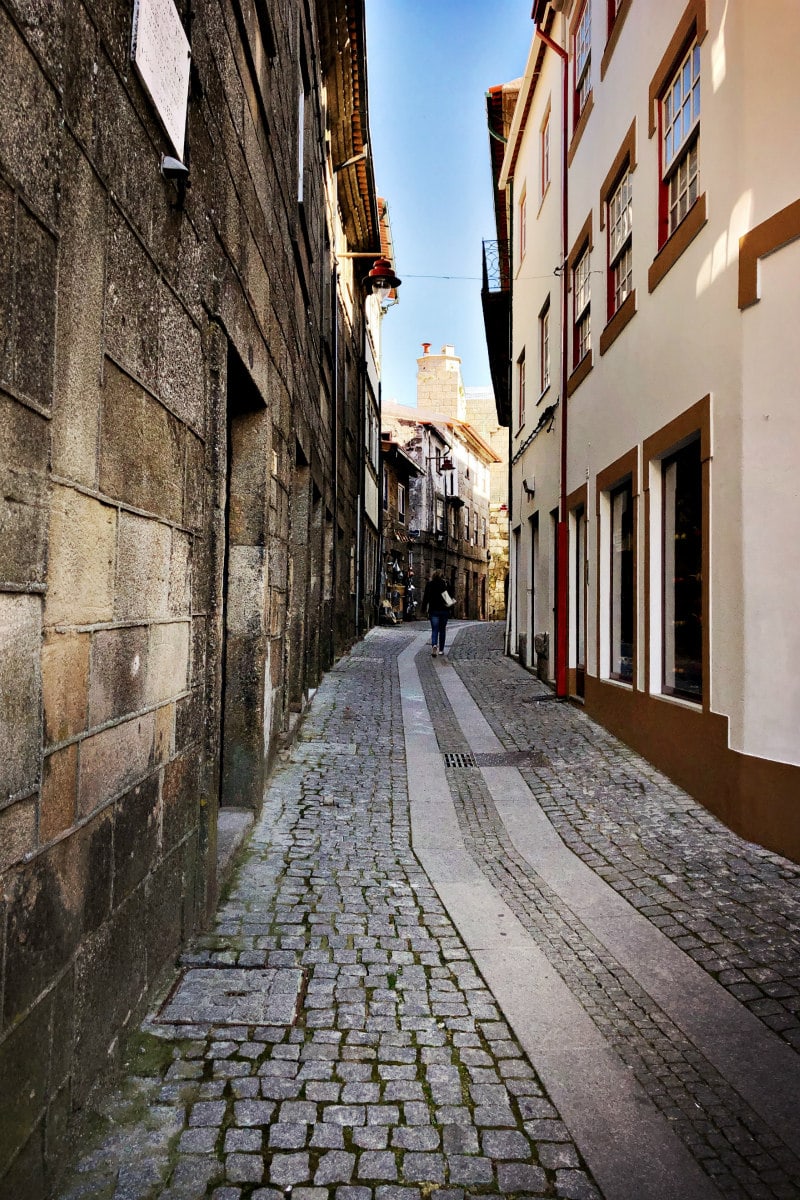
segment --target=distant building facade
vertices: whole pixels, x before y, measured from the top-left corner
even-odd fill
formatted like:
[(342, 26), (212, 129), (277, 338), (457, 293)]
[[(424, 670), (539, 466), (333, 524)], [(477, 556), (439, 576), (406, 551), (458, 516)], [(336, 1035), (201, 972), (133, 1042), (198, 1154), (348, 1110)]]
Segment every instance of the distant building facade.
[(216, 899), (215, 853), (218, 806), (259, 807), (267, 770), (322, 674), (370, 622), (361, 601), (378, 577), (379, 314), (362, 289), (370, 254), (381, 251), (375, 194), (369, 162), (363, 5), (346, 0), (308, 5), (292, 1), (161, 5), (173, 20), (163, 48), (179, 54), (186, 33), (191, 47), (186, 135), (166, 128), (130, 60), (134, 3), (78, 2), (37, 8), (0, 2), (0, 206), (3, 350), (0, 363), (1, 554), (0, 603), (0, 879), (5, 904), (0, 939), (0, 1193), (35, 1200), (53, 1188), (71, 1116), (108, 1066), (182, 940), (201, 924)]
[(415, 548), (410, 552), (417, 585), (421, 589), (434, 569), (442, 570), (449, 582), (456, 600), (455, 614), (470, 619), (487, 619), (489, 606), (489, 548), (491, 469), (501, 458), (466, 418), (466, 396), (459, 360), (452, 346), (444, 346), (439, 355), (431, 355), (427, 343), (418, 361), (417, 408), (389, 403), (382, 406), (382, 430), (398, 443), (420, 468), (421, 475), (411, 482), (410, 505), (411, 534)]
[(800, 205), (797, 168), (780, 115), (798, 110), (800, 86), (792, 55), (785, 50), (800, 38), (800, 10), (785, 2), (765, 25), (756, 6), (701, 0), (597, 5), (536, 0), (536, 30), (523, 79), (490, 90), (487, 100), (498, 238), (485, 246), (484, 309), (493, 380), (511, 435), (509, 650), (660, 767), (743, 835), (800, 860), (800, 701), (795, 681), (800, 635), (794, 615), (800, 564), (795, 453), (800, 440), (794, 335), (800, 316)]

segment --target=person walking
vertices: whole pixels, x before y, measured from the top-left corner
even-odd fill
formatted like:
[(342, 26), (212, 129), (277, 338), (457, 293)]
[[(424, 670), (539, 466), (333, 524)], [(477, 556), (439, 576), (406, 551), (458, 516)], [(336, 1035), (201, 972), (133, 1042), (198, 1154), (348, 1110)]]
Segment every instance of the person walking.
[(454, 600), (448, 593), (446, 581), (441, 571), (435, 570), (425, 586), (421, 604), (422, 615), (428, 614), (431, 626), (431, 636), (432, 656), (439, 654), (444, 654), (447, 623)]

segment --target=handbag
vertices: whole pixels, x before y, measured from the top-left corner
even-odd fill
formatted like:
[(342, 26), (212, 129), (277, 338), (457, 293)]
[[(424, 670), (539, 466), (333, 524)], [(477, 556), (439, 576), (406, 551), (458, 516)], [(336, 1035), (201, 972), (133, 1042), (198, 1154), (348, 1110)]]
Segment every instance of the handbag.
[(441, 595), (442, 601), (446, 607), (450, 607), (454, 605), (455, 601), (449, 594), (448, 590), (444, 590)]

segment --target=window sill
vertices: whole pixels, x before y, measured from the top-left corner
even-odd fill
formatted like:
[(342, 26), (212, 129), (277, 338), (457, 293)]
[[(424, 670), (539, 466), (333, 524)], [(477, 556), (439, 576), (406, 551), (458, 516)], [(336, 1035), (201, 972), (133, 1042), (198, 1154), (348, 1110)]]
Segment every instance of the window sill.
[(636, 313), (636, 292), (634, 288), (620, 307), (614, 314), (608, 322), (601, 334), (599, 345), (600, 356), (604, 355)]
[(684, 219), (658, 252), (649, 269), (648, 276), (648, 290), (651, 294), (682, 255), (707, 222), (707, 206), (705, 191), (696, 201)]
[(567, 165), (571, 166), (574, 157), (593, 108), (593, 90), (589, 95), (583, 110), (575, 126), (568, 152), (567, 161)]
[(567, 396), (570, 398), (593, 368), (593, 351), (589, 350), (580, 362), (574, 369), (567, 382)]
[(541, 392), (536, 402), (537, 408), (542, 402), (547, 395), (550, 390), (551, 385), (549, 382)]
[(662, 701), (697, 713), (702, 715), (703, 709), (703, 702), (702, 698), (696, 701), (683, 697), (661, 692), (655, 691), (650, 694), (654, 699)]

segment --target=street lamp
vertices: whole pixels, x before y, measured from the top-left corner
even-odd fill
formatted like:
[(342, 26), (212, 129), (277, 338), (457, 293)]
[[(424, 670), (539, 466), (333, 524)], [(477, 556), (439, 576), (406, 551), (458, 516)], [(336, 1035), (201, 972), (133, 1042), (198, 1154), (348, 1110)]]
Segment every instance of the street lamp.
[(377, 296), (381, 304), (389, 301), (389, 293), (400, 286), (401, 280), (396, 276), (388, 259), (379, 256), (374, 263), (367, 276), (367, 280), (371, 287), (373, 295)]

